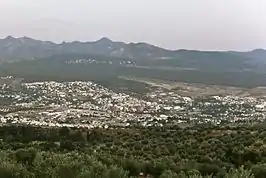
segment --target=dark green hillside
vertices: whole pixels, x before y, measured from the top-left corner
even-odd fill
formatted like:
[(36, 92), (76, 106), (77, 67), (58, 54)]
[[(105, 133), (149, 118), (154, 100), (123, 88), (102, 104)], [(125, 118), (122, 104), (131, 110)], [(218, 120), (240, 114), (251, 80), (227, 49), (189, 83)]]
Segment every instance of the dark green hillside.
[(153, 128), (128, 128), (98, 129), (88, 130), (71, 128), (49, 128), (10, 126), (5, 126), (0, 128), (1, 147), (0, 161), (0, 177), (15, 178), (15, 177), (26, 178), (30, 177), (79, 178), (97, 178), (95, 177), (110, 178), (146, 177), (155, 178), (178, 178), (193, 177), (198, 178), (207, 176), (212, 177), (249, 178), (247, 177), (264, 178), (266, 169), (265, 150), (265, 140), (266, 132), (264, 127), (260, 127), (247, 125), (234, 127), (225, 125), (219, 127), (208, 125), (198, 125), (195, 127), (183, 129), (177, 127)]
[[(0, 75), (12, 75), (24, 78), (29, 81), (40, 80), (59, 80), (63, 81), (68, 80), (85, 80), (100, 81), (106, 83), (112, 83), (114, 84), (118, 81), (122, 82), (122, 79), (118, 79), (119, 76), (123, 76), (143, 78), (150, 78), (182, 82), (210, 84), (249, 87), (261, 86), (266, 85), (266, 79), (265, 74), (258, 73), (251, 71), (240, 71), (226, 70), (230, 68), (222, 65), (226, 64), (218, 62), (203, 66), (205, 65), (198, 66), (198, 70), (188, 70), (181, 67), (177, 69), (170, 67), (163, 67), (159, 65), (152, 66), (154, 64), (149, 64), (150, 66), (136, 66), (135, 63), (139, 64), (139, 60), (131, 60), (123, 58), (107, 57), (103, 56), (91, 55), (67, 54), (69, 55), (56, 55), (48, 58), (21, 62), (8, 63), (0, 65)], [(80, 59), (93, 60), (95, 61), (92, 63), (73, 63), (67, 64), (68, 61), (75, 61)], [(181, 60), (183, 67), (190, 66)], [(191, 60), (192, 64), (197, 60)], [(211, 53), (205, 55), (215, 55)], [(130, 60), (130, 64), (126, 63)], [(155, 64), (158, 61), (154, 61)], [(192, 66), (197, 66), (193, 64)], [(216, 70), (215, 68), (220, 68)]]

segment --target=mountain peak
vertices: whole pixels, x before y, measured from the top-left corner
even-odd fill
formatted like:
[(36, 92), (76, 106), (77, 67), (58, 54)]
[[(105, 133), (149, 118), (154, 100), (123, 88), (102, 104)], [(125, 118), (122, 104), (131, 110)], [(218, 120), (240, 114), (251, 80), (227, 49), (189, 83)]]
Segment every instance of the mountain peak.
[(259, 49), (255, 49), (251, 52), (265, 52), (266, 50), (261, 48), (257, 48)]
[(110, 43), (114, 42), (113, 41), (106, 37), (103, 37), (101, 38), (97, 41), (96, 42)]
[(17, 38), (13, 38), (15, 37), (9, 35), (10, 36), (8, 36), (3, 39), (8, 40), (13, 40)]
[(32, 40), (33, 42), (34, 39), (26, 36), (22, 37), (16, 38), (12, 36), (8, 36), (3, 39), (5, 40)]

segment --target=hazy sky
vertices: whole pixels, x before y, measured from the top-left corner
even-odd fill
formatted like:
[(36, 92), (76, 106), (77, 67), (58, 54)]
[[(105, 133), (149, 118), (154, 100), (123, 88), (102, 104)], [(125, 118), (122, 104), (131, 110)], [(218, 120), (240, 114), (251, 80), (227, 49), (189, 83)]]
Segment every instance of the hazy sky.
[(190, 49), (215, 50), (247, 50), (257, 48), (266, 48), (266, 0), (0, 0), (0, 38), (10, 35), (17, 37), (27, 36), (44, 40), (51, 40), (56, 42), (77, 40), (86, 41), (92, 41), (98, 39), (104, 35), (116, 41), (135, 42), (146, 42), (168, 48), (175, 49), (185, 48)]

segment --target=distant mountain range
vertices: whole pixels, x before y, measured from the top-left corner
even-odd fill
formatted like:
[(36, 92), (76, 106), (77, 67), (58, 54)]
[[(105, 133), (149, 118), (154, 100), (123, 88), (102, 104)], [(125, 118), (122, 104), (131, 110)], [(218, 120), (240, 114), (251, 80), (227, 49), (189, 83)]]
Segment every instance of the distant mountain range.
[(257, 63), (266, 63), (266, 50), (262, 49), (257, 49), (252, 51), (246, 52), (236, 52), (232, 51), (224, 52), (209, 52), (203, 51), (181, 50), (168, 50), (152, 45), (145, 43), (133, 43), (115, 42), (107, 38), (101, 38), (100, 40), (92, 42), (81, 42), (77, 41), (71, 42), (65, 42), (58, 44), (48, 41), (36, 40), (28, 37), (16, 38), (9, 36), (3, 39), (0, 39), (0, 61), (20, 60), (49, 57), (53, 55), (74, 53), (77, 54), (89, 54), (106, 56), (139, 60), (146, 60), (144, 59), (157, 60), (177, 59), (186, 60), (207, 60), (211, 58), (217, 62), (216, 59), (225, 61), (236, 60), (241, 60), (246, 62)]
[(248, 87), (259, 86), (266, 86), (266, 50), (262, 49), (256, 49), (252, 51), (245, 52), (227, 51), (215, 51), (177, 50), (169, 50), (145, 43), (133, 43), (115, 42), (107, 38), (101, 38), (100, 40), (92, 42), (81, 42), (77, 41), (58, 44), (48, 41), (36, 40), (28, 37), (16, 38), (9, 36), (4, 39), (0, 39), (0, 59), (2, 63), (0, 66), (0, 75), (4, 76), (9, 75), (25, 78), (31, 80), (91, 80), (103, 82), (110, 84), (118, 83), (120, 84), (124, 82), (119, 79), (120, 76), (125, 76), (141, 78), (150, 78), (191, 83), (200, 83)]

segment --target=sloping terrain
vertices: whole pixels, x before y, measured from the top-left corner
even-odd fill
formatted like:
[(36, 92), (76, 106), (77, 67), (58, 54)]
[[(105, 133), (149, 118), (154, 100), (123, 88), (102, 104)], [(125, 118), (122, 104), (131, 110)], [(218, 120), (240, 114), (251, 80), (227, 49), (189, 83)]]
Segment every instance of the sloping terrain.
[(149, 67), (137, 66), (138, 61), (120, 58), (92, 55), (87, 55), (69, 54), (67, 55), (58, 55), (51, 57), (37, 60), (9, 63), (0, 65), (0, 75), (4, 76), (9, 75), (24, 78), (27, 80), (83, 80), (90, 80), (98, 82), (102, 82), (112, 84), (122, 80), (117, 77), (121, 76), (143, 78), (158, 79), (168, 81), (191, 83), (198, 83), (214, 85), (221, 85), (232, 86), (249, 87), (266, 86), (266, 75), (251, 71), (242, 71), (214, 70), (214, 66), (209, 66), (209, 68), (203, 69), (188, 70), (181, 68), (170, 68), (168, 67), (164, 68), (160, 66), (152, 67), (154, 66)]
[(10, 36), (0, 40), (0, 60), (5, 62), (14, 61), (27, 60), (39, 58), (44, 58), (60, 54), (83, 54), (98, 55), (108, 57), (122, 58), (136, 61), (139, 66), (149, 66), (156, 67), (160, 66), (188, 68), (203, 70), (222, 71), (230, 71), (257, 70), (257, 68), (261, 68), (261, 64), (265, 64), (266, 59), (265, 58), (266, 54), (265, 50), (260, 49), (249, 52), (214, 52), (204, 51), (182, 50), (168, 50), (145, 43), (133, 43), (115, 42), (107, 38), (101, 38), (100, 40), (92, 42), (81, 42), (77, 41), (71, 42), (65, 42), (58, 44), (47, 41), (36, 40), (28, 37), (16, 38)]
[(111, 84), (123, 82), (117, 77), (121, 76), (143, 78), (151, 78), (178, 82), (195, 83), (199, 83), (215, 85), (223, 85), (247, 87), (266, 86), (266, 77), (265, 50), (262, 49), (249, 52), (229, 52), (181, 50), (168, 50), (144, 43), (131, 43), (115, 42), (107, 38), (103, 38), (94, 42), (66, 42), (59, 44), (47, 41), (41, 41), (26, 37), (20, 38), (15, 38), (10, 36), (4, 39), (0, 39), (0, 59), (3, 63), (0, 66), (0, 76), (11, 75), (24, 78), (27, 80), (91, 80)]

